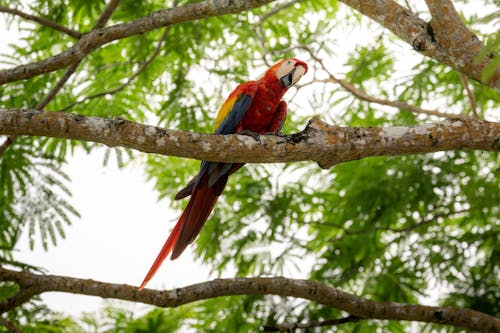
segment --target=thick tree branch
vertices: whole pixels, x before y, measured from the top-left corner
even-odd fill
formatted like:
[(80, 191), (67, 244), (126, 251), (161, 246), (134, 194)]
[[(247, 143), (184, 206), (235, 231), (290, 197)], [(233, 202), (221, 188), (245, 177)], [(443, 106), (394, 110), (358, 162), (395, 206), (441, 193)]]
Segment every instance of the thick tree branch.
[[(479, 61), (478, 57), (484, 50), (484, 46), (481, 41), (460, 22), (461, 27), (457, 28), (457, 23), (454, 16), (456, 13), (453, 6), (449, 0), (444, 1), (432, 0), (427, 1), (433, 18), (430, 24), (422, 20), (414, 13), (392, 0), (339, 0), (374, 20), (392, 32), (413, 47), (417, 51), (424, 55), (446, 64), (474, 79), (500, 91), (500, 66), (486, 81), (482, 77), (483, 71), (491, 61), (491, 57), (485, 56)], [(454, 25), (440, 32), (441, 26), (453, 21)], [(451, 13), (450, 5), (454, 13), (438, 17), (437, 13)], [(447, 21), (443, 22), (442, 17), (446, 17)], [(447, 5), (441, 6), (443, 2)], [(436, 27), (436, 23), (441, 24)]]
[(111, 146), (120, 146), (134, 149), (144, 152), (214, 161), (246, 163), (287, 162), (312, 160), (318, 162), (321, 167), (329, 168), (336, 164), (371, 156), (415, 154), (461, 149), (475, 149), (491, 151), (500, 151), (500, 123), (471, 119), (450, 119), (434, 124), (426, 124), (408, 127), (401, 126), (381, 128), (354, 128), (329, 125), (316, 118), (312, 119), (304, 131), (284, 137), (262, 136), (257, 139), (242, 135), (213, 135), (166, 129), (132, 122), (119, 118), (112, 119), (55, 112), (19, 109), (0, 109), (0, 135), (34, 135), (96, 142)]
[(36, 22), (40, 24), (59, 31), (64, 33), (74, 38), (79, 39), (82, 35), (82, 33), (68, 28), (39, 16), (34, 15), (26, 13), (16, 9), (0, 6), (0, 12), (8, 13), (14, 15), (16, 15), (29, 20)]
[(190, 3), (183, 6), (166, 9), (154, 12), (147, 16), (136, 20), (99, 29), (94, 30), (86, 34), (72, 47), (61, 53), (43, 60), (1, 71), (0, 72), (0, 85), (6, 83), (19, 80), (54, 71), (80, 61), (88, 54), (97, 48), (112, 41), (144, 33), (148, 31), (179, 23), (228, 14), (236, 13), (258, 7), (259, 7), (276, 0), (206, 0), (206, 1), (195, 3)]
[[(483, 71), (491, 61), (491, 57), (485, 55), (480, 61), (477, 56), (484, 51), (484, 46), (479, 39), (464, 26), (468, 33), (460, 35), (453, 35), (460, 39), (458, 44), (450, 41), (450, 36), (446, 35), (442, 40), (435, 39), (433, 26), (428, 24), (411, 11), (401, 6), (392, 0), (378, 0), (374, 1), (358, 0), (340, 0), (347, 5), (376, 21), (410, 44), (417, 51), (434, 59), (449, 65), (470, 77), (487, 85), (500, 89), (500, 68), (496, 69), (492, 75), (485, 80), (482, 76)], [(140, 19), (96, 30), (84, 35), (74, 46), (59, 54), (34, 63), (18, 66), (0, 72), (0, 84), (28, 78), (45, 73), (57, 70), (79, 61), (87, 54), (99, 47), (112, 41), (143, 33), (169, 25), (243, 11), (258, 7), (276, 0), (207, 0), (199, 3), (193, 3), (170, 9), (160, 10)], [(458, 51), (452, 46), (461, 46)]]
[[(25, 301), (29, 299), (28, 295), (34, 296), (45, 292), (54, 291), (118, 299), (149, 304), (161, 307), (175, 307), (197, 301), (224, 296), (249, 295), (262, 295), (266, 294), (301, 298), (321, 304), (343, 310), (354, 316), (363, 318), (414, 321), (426, 322), (465, 327), (485, 332), (489, 331), (500, 332), (500, 320), (486, 314), (471, 309), (448, 307), (438, 307), (390, 302), (381, 302), (373, 301), (349, 294), (319, 282), (279, 277), (273, 278), (249, 278), (219, 279), (172, 290), (159, 290), (145, 289), (140, 291), (134, 286), (113, 284), (89, 280), (61, 276), (36, 274), (26, 271), (13, 271), (0, 267), (0, 280), (16, 282), (24, 293)], [(15, 296), (0, 303), (0, 312), (5, 312), (21, 304)]]

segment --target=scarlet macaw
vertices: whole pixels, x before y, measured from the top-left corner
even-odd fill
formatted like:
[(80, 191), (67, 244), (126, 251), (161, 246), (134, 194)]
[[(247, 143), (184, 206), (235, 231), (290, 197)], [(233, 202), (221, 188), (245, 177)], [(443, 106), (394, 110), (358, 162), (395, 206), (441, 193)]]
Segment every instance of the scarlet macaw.
[[(294, 58), (282, 60), (271, 67), (259, 80), (242, 83), (231, 93), (220, 109), (216, 119), (215, 128), (215, 134), (232, 134), (237, 133), (258, 134), (275, 133), (280, 131), (285, 121), (287, 112), (287, 103), (281, 100), (286, 91), (293, 85), (306, 73), (308, 68), (306, 63)], [(172, 251), (171, 260), (176, 259), (183, 252), (187, 245), (194, 241), (210, 214), (219, 196), (222, 192), (229, 176), (244, 165), (240, 163), (226, 163), (202, 161), (199, 173), (175, 196), (176, 200), (191, 196), (187, 205), (141, 285), (138, 289), (142, 290), (159, 268), (162, 263)]]

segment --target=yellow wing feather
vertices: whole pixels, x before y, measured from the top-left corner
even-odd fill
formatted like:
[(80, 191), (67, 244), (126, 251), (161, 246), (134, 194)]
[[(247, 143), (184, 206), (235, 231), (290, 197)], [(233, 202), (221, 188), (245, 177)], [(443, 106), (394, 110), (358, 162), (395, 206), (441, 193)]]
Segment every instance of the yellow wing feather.
[(214, 131), (216, 131), (226, 118), (230, 115), (234, 108), (235, 104), (242, 95), (243, 94), (250, 96), (252, 100), (256, 93), (258, 84), (256, 81), (249, 81), (241, 84), (233, 90), (225, 102), (221, 107), (217, 115), (215, 123)]
[(217, 117), (215, 122), (214, 131), (217, 130), (224, 119), (228, 116), (234, 105), (239, 95), (240, 94), (235, 94), (236, 90), (235, 90), (228, 98), (221, 107), (218, 112)]

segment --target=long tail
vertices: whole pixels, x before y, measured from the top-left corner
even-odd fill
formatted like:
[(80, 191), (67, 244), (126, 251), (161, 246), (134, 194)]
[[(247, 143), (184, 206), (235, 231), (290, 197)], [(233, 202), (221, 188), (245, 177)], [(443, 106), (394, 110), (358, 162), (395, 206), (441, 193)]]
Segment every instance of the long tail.
[(214, 186), (208, 187), (208, 174), (204, 174), (199, 184), (193, 188), (193, 191), (189, 202), (161, 250), (138, 290), (142, 290), (148, 282), (152, 278), (168, 255), (172, 252), (171, 260), (175, 260), (196, 237), (211, 213), (218, 198), (227, 181), (228, 174), (220, 178)]

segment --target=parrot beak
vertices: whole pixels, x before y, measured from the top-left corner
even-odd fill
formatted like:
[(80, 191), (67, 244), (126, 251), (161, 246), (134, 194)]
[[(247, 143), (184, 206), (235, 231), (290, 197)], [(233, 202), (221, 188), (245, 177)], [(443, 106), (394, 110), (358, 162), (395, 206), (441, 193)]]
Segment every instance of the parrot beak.
[(296, 68), (293, 68), (291, 71), (280, 78), (281, 85), (285, 88), (287, 88), (293, 85), (293, 76), (296, 70)]
[(292, 86), (306, 73), (307, 69), (302, 64), (298, 64), (286, 74), (281, 77), (280, 78), (281, 85), (285, 88), (288, 88)]

